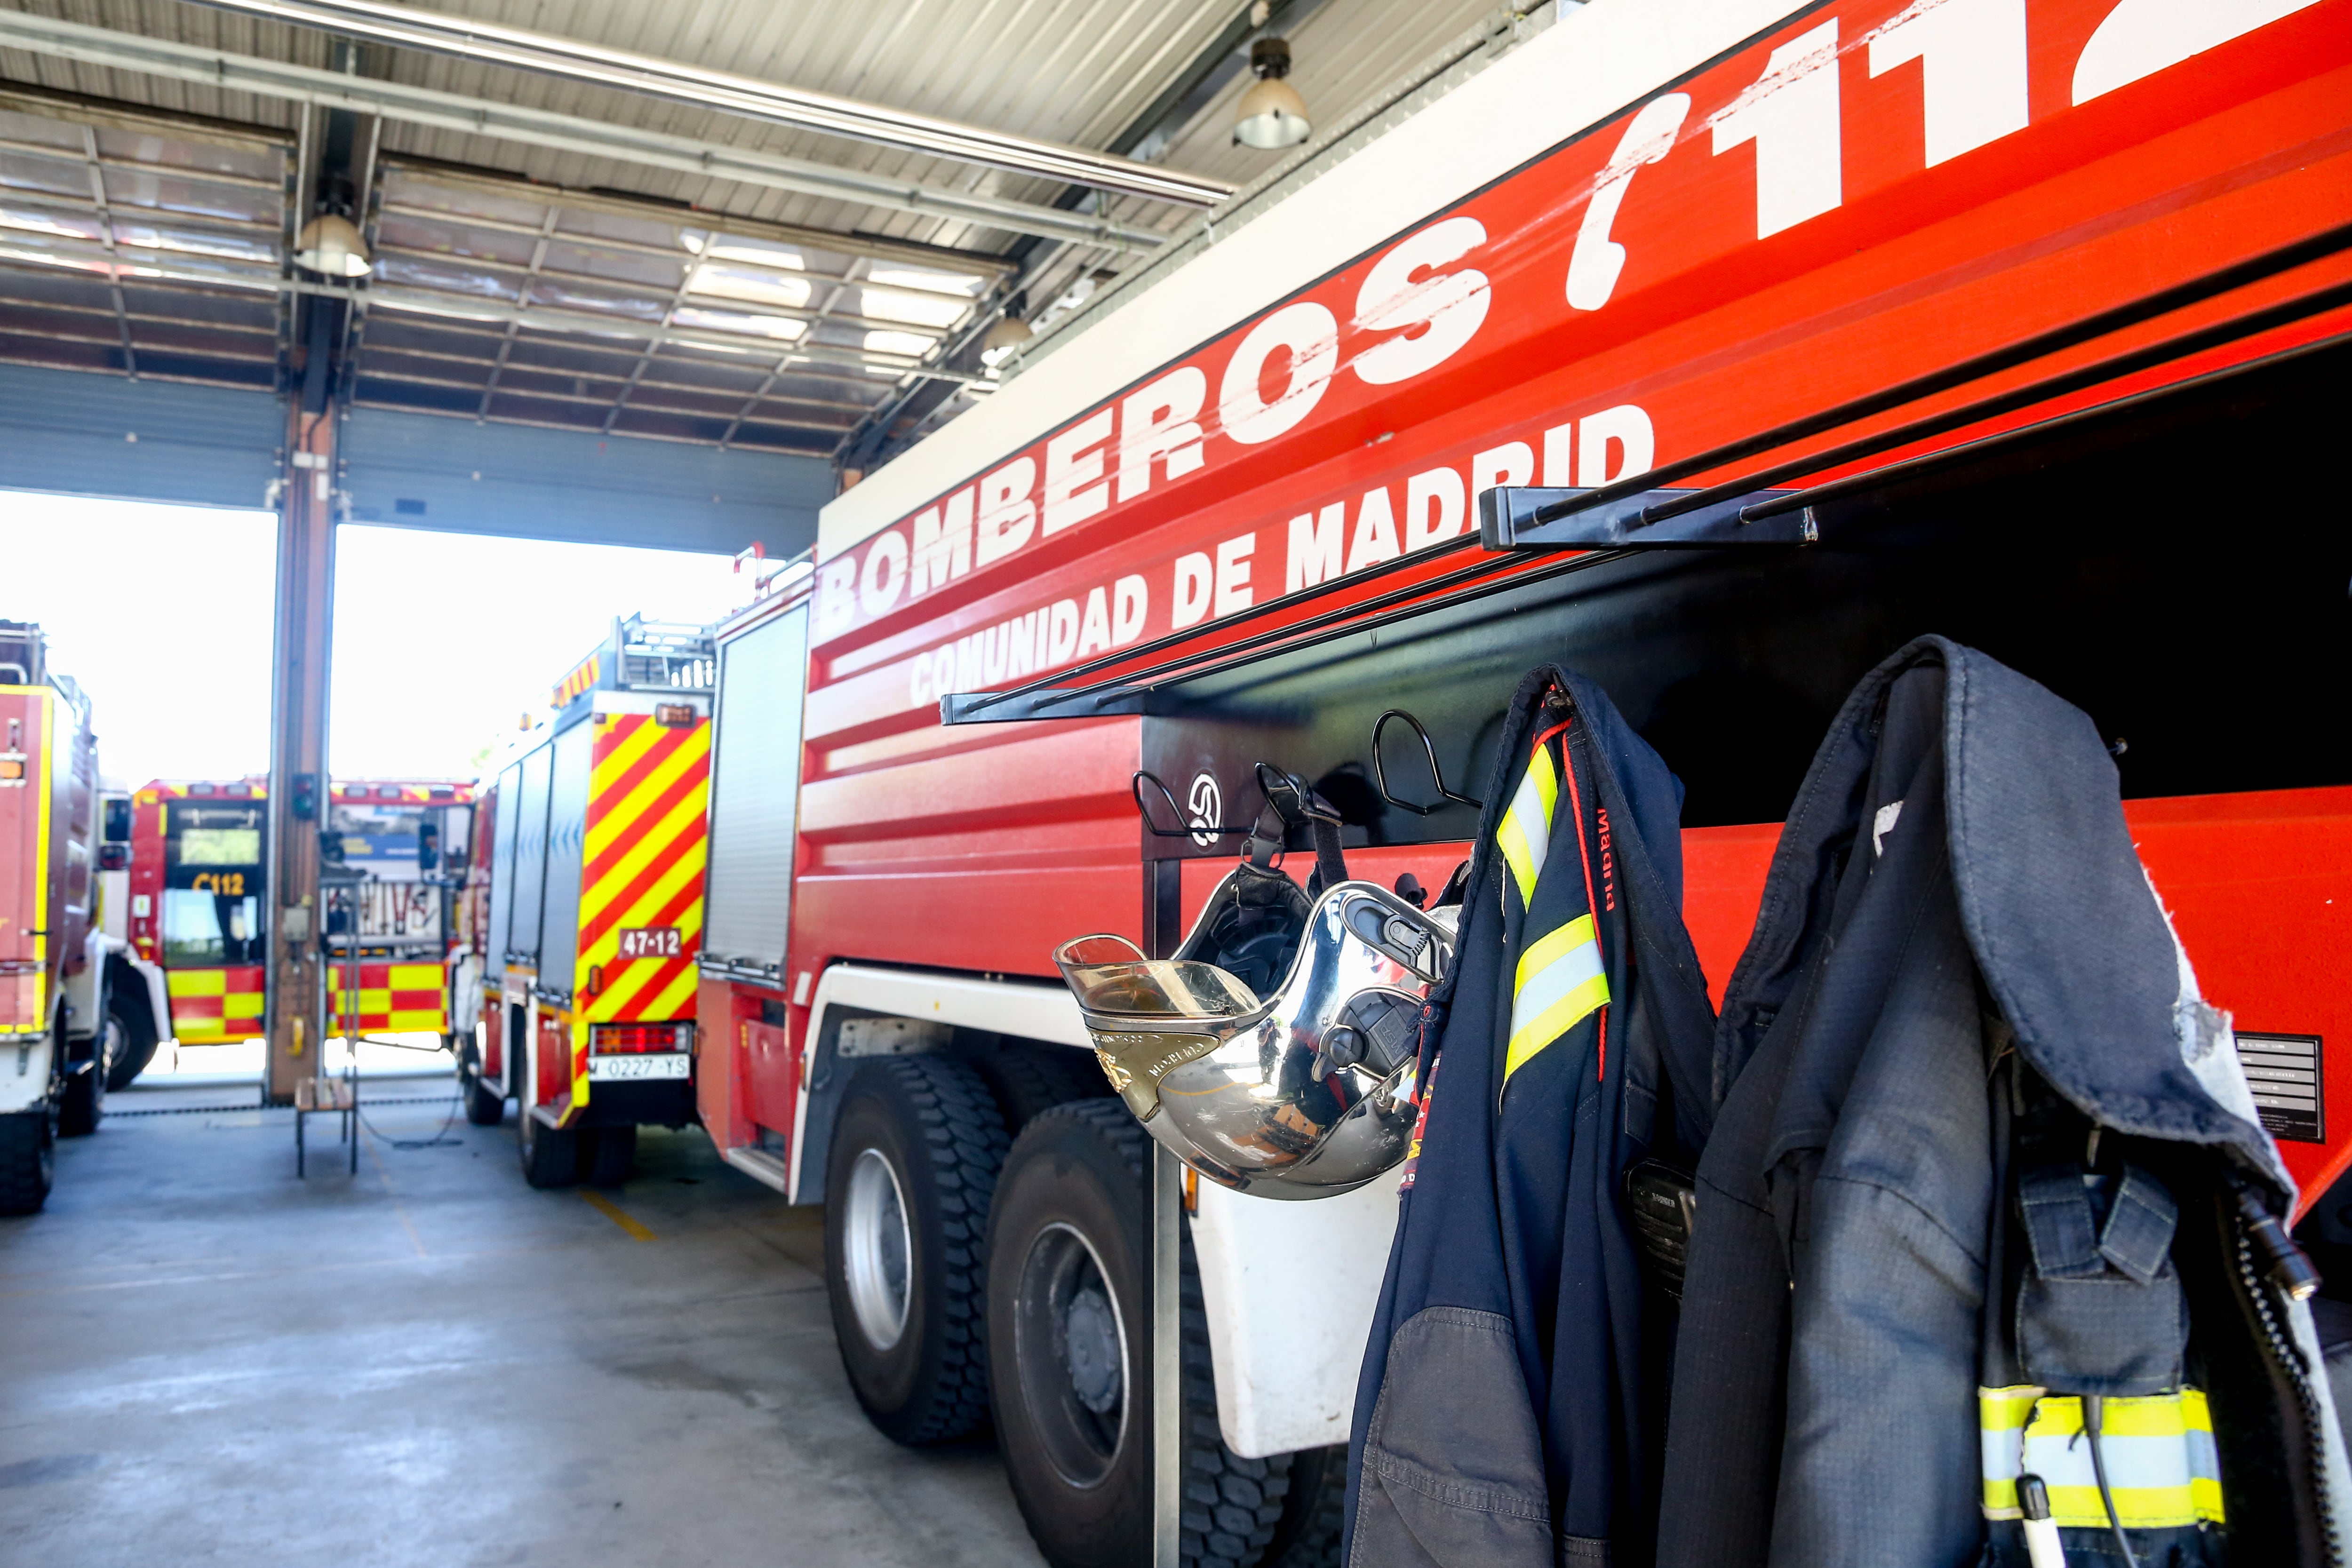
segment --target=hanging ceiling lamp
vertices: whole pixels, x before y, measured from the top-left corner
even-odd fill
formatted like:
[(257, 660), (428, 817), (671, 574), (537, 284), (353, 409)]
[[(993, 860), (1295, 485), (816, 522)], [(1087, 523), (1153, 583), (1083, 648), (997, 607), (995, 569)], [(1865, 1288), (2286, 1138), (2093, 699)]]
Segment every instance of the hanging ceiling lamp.
[(325, 277), (348, 279), (367, 276), (373, 267), (368, 248), (359, 230), (348, 218), (331, 212), (314, 218), (304, 225), (298, 237), (295, 259), (302, 267)]
[(1258, 80), (1244, 94), (1238, 105), (1234, 141), (1262, 150), (1281, 150), (1307, 141), (1313, 130), (1303, 98), (1286, 79), (1291, 65), (1289, 46), (1285, 38), (1268, 37), (1256, 39), (1252, 46), (1250, 65)]

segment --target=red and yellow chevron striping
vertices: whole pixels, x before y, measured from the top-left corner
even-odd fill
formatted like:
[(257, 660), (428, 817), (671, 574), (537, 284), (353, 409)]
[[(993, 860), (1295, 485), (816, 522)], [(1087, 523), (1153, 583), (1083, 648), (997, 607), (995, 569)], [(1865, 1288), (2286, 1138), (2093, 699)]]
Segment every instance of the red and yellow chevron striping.
[[(362, 961), (359, 967), (360, 988), (356, 1026), (362, 1032), (447, 1032), (446, 971), (437, 962), (406, 963)], [(330, 1033), (339, 1035), (344, 1031), (350, 1002), (349, 966), (338, 964), (331, 970)]]
[(266, 983), (263, 967), (173, 968), (165, 972), (173, 1033), (183, 1045), (221, 1043), (255, 1038), (261, 1034)]
[(592, 653), (563, 678), (551, 692), (551, 706), (559, 709), (563, 708), (574, 698), (595, 685), (601, 675), (601, 653)]
[[(688, 727), (669, 727), (644, 715), (602, 715), (593, 757), (583, 859), (579, 960), (583, 975), (592, 966), (601, 973), (602, 986), (586, 1002), (586, 1022), (692, 1019), (696, 994), (696, 959), (702, 927), (710, 727), (703, 718)], [(620, 958), (617, 939), (622, 929), (674, 928), (681, 938), (675, 956)]]

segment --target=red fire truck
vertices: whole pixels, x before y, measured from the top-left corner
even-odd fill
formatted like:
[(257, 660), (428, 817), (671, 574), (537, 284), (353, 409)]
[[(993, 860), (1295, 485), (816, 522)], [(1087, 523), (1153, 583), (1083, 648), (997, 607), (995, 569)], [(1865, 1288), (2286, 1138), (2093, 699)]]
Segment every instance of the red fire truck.
[(45, 641), (37, 625), (0, 621), (0, 1048), (12, 1051), (13, 1072), (0, 1065), (0, 1214), (26, 1214), (41, 1208), (53, 1183), (55, 1137), (89, 1134), (100, 1124), (111, 1057), (125, 1048), (119, 1003), (110, 1000), (109, 943), (98, 922), (99, 775), (89, 702), (71, 677), (48, 670)]
[[(171, 1036), (183, 1047), (234, 1043), (262, 1035), (266, 988), (267, 782), (258, 775), (236, 780), (154, 780), (131, 795), (128, 929), (135, 955), (162, 972)], [(341, 960), (347, 936), (358, 945), (360, 997), (355, 1025), (362, 1032), (430, 1032), (453, 1044), (448, 1001), (456, 936), (445, 864), (461, 871), (471, 822), (471, 786), (455, 781), (349, 779), (332, 782), (324, 841), (337, 858), (366, 880), (331, 890), (326, 936), (339, 960), (332, 968), (329, 1032), (343, 1033), (351, 970)]]
[[(1156, 1432), (1180, 1434), (1186, 1561), (1300, 1561), (1328, 1550), (1329, 1446), (1342, 1441), (1393, 1213), (1388, 1183), (1308, 1205), (1200, 1189), (1188, 1202), (1181, 1424), (1150, 1399), (1144, 1145), (1124, 1112), (1049, 1070), (1086, 1039), (1047, 959), (1060, 939), (1102, 930), (1169, 952), (1260, 809), (1257, 763), (1308, 779), (1340, 810), (1351, 873), (1437, 886), (1463, 855), (1514, 678), (1547, 660), (1595, 675), (1686, 783), (1686, 916), (1718, 988), (1750, 928), (1779, 821), (1838, 701), (1875, 661), (1925, 631), (1979, 645), (2086, 708), (2111, 739), (2141, 852), (2210, 997), (2234, 1012), (2259, 1103), (2310, 1201), (2352, 1158), (2352, 747), (2330, 705), (2352, 666), (2352, 542), (2320, 491), (2352, 364), (2352, 0), (1850, 0), (1666, 5), (1595, 0), (1370, 140), (1276, 182), (1108, 295), (984, 403), (828, 507), (813, 591), (761, 603), (721, 630), (700, 1108), (727, 1158), (827, 1216), (827, 1275), (845, 1364), (876, 1424), (908, 1442), (967, 1431), (991, 1406), (1021, 1507), (1052, 1562), (1142, 1561)], [(2317, 1244), (2352, 1239), (2326, 1203), (2305, 1224)], [(1550, 486), (1546, 516), (1489, 492)]]
[(621, 1182), (632, 1166), (639, 1124), (685, 1125), (695, 1120), (696, 959), (702, 936), (712, 644), (707, 629), (628, 618), (553, 688), (554, 719), (514, 740), (485, 774), (488, 915), (476, 944), (484, 976), (478, 1039), (459, 1042), (459, 1072), (472, 1122), (495, 1125), (509, 1094), (519, 1099), (518, 1142), (525, 1176), (533, 1186)]
[[(361, 1034), (431, 1034), (454, 1050), (453, 992), (465, 985), (462, 885), (471, 841), (472, 786), (460, 781), (335, 780), (331, 789), (325, 841), (337, 862), (364, 880), (334, 885), (328, 892), (326, 937), (332, 956), (329, 1032), (339, 1035), (353, 1025)], [(350, 1021), (350, 943), (357, 944), (359, 1001)]]

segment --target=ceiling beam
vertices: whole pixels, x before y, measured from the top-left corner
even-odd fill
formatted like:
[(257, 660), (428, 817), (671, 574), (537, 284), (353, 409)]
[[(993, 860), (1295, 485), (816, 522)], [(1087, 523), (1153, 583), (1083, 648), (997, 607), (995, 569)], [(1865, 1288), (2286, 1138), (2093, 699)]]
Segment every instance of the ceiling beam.
[[(370, 113), (409, 123), (566, 152), (604, 155), (617, 161), (1035, 236), (1078, 242), (1124, 252), (1150, 252), (1163, 240), (1156, 230), (1044, 205), (950, 191), (863, 171), (725, 146), (686, 137), (152, 38), (22, 12), (0, 10), (0, 47), (323, 108)], [(865, 251), (874, 245), (839, 235), (825, 241), (838, 248)]]

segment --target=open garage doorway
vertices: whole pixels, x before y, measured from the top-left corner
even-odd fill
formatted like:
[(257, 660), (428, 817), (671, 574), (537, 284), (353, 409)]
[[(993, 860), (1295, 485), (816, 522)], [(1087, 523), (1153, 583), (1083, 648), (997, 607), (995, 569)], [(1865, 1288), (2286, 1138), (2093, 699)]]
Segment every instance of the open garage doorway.
[[(0, 618), (39, 625), (52, 669), (75, 680), (92, 704), (101, 786), (125, 831), (100, 871), (100, 919), (154, 976), (154, 1052), (115, 1090), (110, 1113), (252, 1101), (264, 1073), (257, 992), (242, 988), (264, 940), (260, 828), (267, 793), (276, 517), (265, 512), (0, 490)], [(345, 830), (356, 863), (382, 862), (392, 877), (365, 897), (411, 915), (431, 902), (407, 881), (436, 786), (462, 801), (484, 762), (509, 734), (545, 720), (555, 684), (623, 615), (705, 624), (751, 591), (727, 555), (345, 524), (337, 530), (326, 828)], [(413, 1092), (446, 1097), (446, 1029), (395, 1028), (419, 1019), (370, 1015), (362, 982), (358, 1071), (368, 1078), (416, 1079)]]

